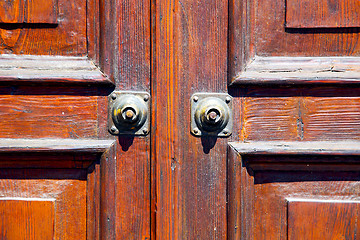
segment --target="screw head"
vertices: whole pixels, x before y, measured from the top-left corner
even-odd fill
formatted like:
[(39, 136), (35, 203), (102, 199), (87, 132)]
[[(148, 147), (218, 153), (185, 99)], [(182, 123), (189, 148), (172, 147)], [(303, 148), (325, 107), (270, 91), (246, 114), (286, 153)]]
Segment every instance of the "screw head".
[(142, 130), (144, 134), (147, 134), (148, 132), (148, 128), (147, 130), (146, 128)]
[(230, 132), (226, 129), (224, 129), (223, 132), (223, 134), (228, 135), (229, 133)]
[(112, 95), (111, 93), (111, 97), (114, 101), (117, 97), (117, 96), (114, 92)]
[(114, 126), (113, 125), (110, 129), (111, 132), (115, 133), (117, 130), (118, 129)]
[(199, 98), (197, 97), (199, 96), (194, 96), (193, 99), (194, 102), (197, 102)]
[(144, 99), (143, 97), (144, 101), (148, 101), (149, 99), (149, 95), (145, 94), (147, 95), (144, 95)]
[(231, 102), (231, 98), (230, 97), (226, 97), (225, 101), (227, 102), (225, 103), (230, 103)]
[(198, 132), (199, 134), (199, 130), (196, 128), (194, 128), (193, 131), (193, 133), (197, 134)]

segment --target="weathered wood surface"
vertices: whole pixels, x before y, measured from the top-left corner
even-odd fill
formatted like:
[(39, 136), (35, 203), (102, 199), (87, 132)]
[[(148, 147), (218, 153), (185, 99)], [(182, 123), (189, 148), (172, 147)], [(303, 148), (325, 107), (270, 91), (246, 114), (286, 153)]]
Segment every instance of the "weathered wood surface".
[(28, 23), (40, 23), (53, 24), (57, 24), (58, 22), (58, 0), (27, 0), (26, 3), (26, 17), (25, 22)]
[[(230, 1), (229, 10), (230, 15), (229, 36), (229, 81), (232, 82), (240, 76), (248, 65), (256, 56), (265, 57), (330, 57), (339, 56), (358, 57), (360, 50), (360, 44), (358, 44), (359, 32), (357, 27), (333, 28), (285, 28), (285, 19), (290, 16), (286, 14), (286, 1), (282, 0), (277, 1), (267, 0), (255, 3), (251, 0), (245, 1)], [(358, 17), (358, 1), (351, 0), (343, 1), (330, 1), (334, 7), (339, 6), (338, 13), (330, 15), (331, 20), (325, 22), (330, 24), (337, 20), (337, 24), (341, 24), (337, 19), (347, 19), (355, 24), (359, 24)], [(289, 2), (300, 5), (310, 2), (310, 5), (320, 5), (316, 10), (326, 12), (329, 5), (322, 3), (327, 1), (294, 1)], [(276, 83), (276, 77), (283, 78), (286, 73), (284, 75), (268, 74), (273, 76), (272, 80), (267, 83)], [(311, 14), (309, 7), (302, 7), (300, 11)], [(344, 80), (353, 80), (352, 76), (345, 73)], [(334, 82), (331, 76), (335, 76), (337, 80), (340, 75), (336, 74), (329, 75), (331, 82)], [(317, 24), (316, 19), (314, 17), (309, 24)], [(326, 76), (324, 76), (324, 82), (326, 82)], [(290, 72), (290, 76), (295, 74)], [(310, 77), (305, 79), (310, 81)], [(263, 74), (265, 79), (268, 78)]]
[(111, 85), (112, 83), (95, 65), (95, 64), (85, 57), (75, 57), (53, 56), (8, 55), (0, 55), (0, 82), (23, 83), (65, 83), (88, 84), (106, 84)]
[(154, 66), (152, 86), (153, 113), (152, 124), (153, 128), (152, 147), (153, 177), (152, 181), (154, 190), (152, 195), (154, 218), (153, 225), (155, 229), (151, 239), (227, 239), (226, 222), (226, 145), (227, 139), (203, 138), (196, 138), (190, 134), (190, 96), (196, 92), (227, 92), (227, 43), (228, 1), (212, 0), (205, 2), (187, 0), (182, 2), (168, 0), (158, 2), (154, 5), (154, 35), (153, 50)]
[(316, 83), (319, 84), (323, 83), (332, 84), (341, 84), (360, 83), (360, 59), (357, 57), (258, 57), (258, 56), (248, 63), (244, 70), (238, 76), (232, 80), (232, 84), (312, 84)]
[[(39, 23), (54, 24), (58, 23), (58, 0), (16, 0), (14, 1), (2, 1), (0, 4), (0, 23), (4, 23), (8, 24), (15, 23)], [(7, 25), (10, 27), (12, 25)]]
[(0, 152), (97, 152), (101, 153), (106, 151), (116, 142), (113, 140), (108, 140), (92, 139), (94, 140), (86, 139), (22, 139), (0, 138)]
[(1, 1), (0, 4), (0, 23), (23, 23), (24, 21), (24, 7), (25, 1), (23, 0), (14, 0), (12, 1)]
[[(29, 0), (30, 4), (25, 13), (21, 13), (20, 9), (25, 7), (18, 1), (2, 1), (4, 5), (0, 5), (0, 13), (2, 21), (10, 22), (13, 24), (3, 23), (0, 24), (0, 54), (48, 55), (87, 56), (87, 7), (87, 1), (75, 1), (59, 0), (57, 5), (55, 0)], [(89, 10), (89, 19), (93, 18), (92, 14), (96, 13)], [(48, 13), (49, 10), (54, 10), (50, 13)], [(56, 6), (58, 7), (55, 13)]]
[(301, 155), (360, 155), (360, 141), (290, 141), (254, 141), (252, 142), (233, 142), (229, 143), (239, 154), (244, 155), (266, 155), (277, 154), (294, 155), (292, 154)]
[(35, 91), (33, 95), (24, 95), (26, 92), (21, 95), (0, 95), (0, 118), (1, 116), (0, 127), (2, 130), (0, 133), (0, 137), (5, 138), (70, 138), (97, 137), (97, 103), (97, 96), (83, 96), (61, 95), (47, 95), (42, 91), (38, 96)]
[[(329, 238), (316, 235), (311, 236), (307, 234), (322, 234), (325, 227), (330, 225), (341, 232), (346, 232), (346, 236), (354, 236), (355, 232), (351, 223), (357, 216), (351, 215), (346, 209), (350, 208), (355, 209), (348, 205), (340, 205), (359, 201), (359, 161), (352, 156), (337, 156), (329, 155), (321, 157), (300, 154), (283, 156), (276, 153), (260, 153), (261, 155), (240, 155), (234, 147), (229, 147), (228, 171), (229, 175), (228, 188), (229, 197), (228, 226), (229, 236), (233, 236), (237, 239), (257, 240), (264, 239), (288, 239), (299, 235), (305, 237), (299, 239), (338, 239), (340, 235), (335, 238), (330, 238), (332, 231), (327, 231)], [(304, 209), (305, 213), (301, 214), (288, 207), (288, 202), (293, 200), (300, 201), (304, 203), (300, 209)], [(312, 202), (320, 202), (338, 204), (330, 206), (331, 210), (324, 205), (320, 206), (313, 205)], [(295, 214), (297, 218), (296, 223), (291, 219)], [(263, 165), (256, 165), (256, 162), (263, 163)], [(339, 213), (336, 217), (331, 214)], [(313, 209), (307, 212), (306, 208)], [(346, 221), (342, 216), (346, 215)], [(320, 230), (316, 228), (322, 226)], [(338, 164), (333, 165), (334, 161)]]
[(276, 140), (289, 141), (301, 141), (356, 140), (360, 140), (359, 121), (358, 122), (360, 105), (359, 88), (355, 87), (315, 86), (310, 86), (294, 87), (248, 86), (231, 90), (234, 97), (234, 129), (233, 134), (235, 141), (272, 141)]
[[(123, 90), (146, 91), (150, 93), (150, 71), (151, 63), (150, 59), (151, 27), (150, 28), (152, 10), (151, 12), (150, 1), (136, 0), (127, 0), (123, 1), (109, 1), (101, 6), (101, 34), (100, 47), (101, 51), (100, 60), (101, 69), (115, 82), (116, 90)], [(150, 135), (142, 137), (121, 136), (117, 138), (115, 171), (116, 181), (114, 184), (116, 191), (113, 197), (114, 201), (114, 212), (115, 222), (113, 226), (116, 229), (112, 239), (150, 239), (151, 230), (150, 217), (151, 212), (150, 209), (150, 172), (151, 168), (150, 151)], [(102, 113), (99, 119), (99, 132), (100, 136), (108, 136), (106, 124), (107, 104), (107, 99), (99, 99), (99, 105), (102, 105), (101, 109)]]
[(304, 0), (300, 1), (294, 0), (286, 0), (286, 27), (293, 28), (330, 28), (353, 27), (360, 27), (360, 2), (357, 0), (334, 0), (336, 1), (320, 0), (316, 1), (310, 0)]

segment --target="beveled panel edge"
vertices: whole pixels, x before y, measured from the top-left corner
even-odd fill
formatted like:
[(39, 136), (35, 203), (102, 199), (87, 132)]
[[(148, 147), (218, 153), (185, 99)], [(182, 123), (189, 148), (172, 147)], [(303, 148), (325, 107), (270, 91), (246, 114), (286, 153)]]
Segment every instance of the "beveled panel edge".
[(0, 152), (63, 152), (77, 152), (100, 153), (104, 153), (114, 145), (116, 141), (114, 140), (90, 139), (18, 139), (0, 138)]
[(237, 76), (230, 80), (230, 85), (265, 85), (263, 84), (284, 85), (323, 84), (360, 84), (360, 57), (286, 57), (282, 56), (274, 57), (267, 57), (255, 56), (246, 66), (244, 71), (240, 72)]
[(294, 141), (254, 141), (250, 142), (232, 142), (228, 143), (231, 148), (241, 155), (360, 155), (360, 141)]
[(30, 83), (55, 84), (53, 83), (62, 84), (89, 84), (114, 85), (113, 81), (106, 76), (93, 62), (92, 60), (86, 57), (62, 56), (34, 55), (22, 55), (2, 54), (0, 57), (0, 84), (13, 83), (19, 84)]

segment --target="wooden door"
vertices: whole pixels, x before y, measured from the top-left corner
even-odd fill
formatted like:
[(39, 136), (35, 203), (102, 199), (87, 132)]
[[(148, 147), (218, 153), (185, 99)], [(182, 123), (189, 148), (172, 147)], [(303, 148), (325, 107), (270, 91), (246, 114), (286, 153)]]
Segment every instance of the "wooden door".
[[(153, 71), (151, 89), (154, 102), (152, 124), (157, 127), (152, 131), (152, 208), (153, 238), (158, 239), (358, 239), (359, 173), (359, 111), (360, 107), (359, 88), (359, 2), (351, 0), (328, 1), (264, 0), (246, 0), (176, 1), (153, 1)], [(195, 137), (190, 133), (190, 97), (197, 92), (229, 93), (232, 97), (234, 124), (231, 138)]]
[[(354, 0), (333, 1), (257, 0), (162, 1), (126, 0), (83, 0), (69, 1), (18, 0), (0, 2), (0, 218), (1, 239), (266, 239), (357, 239), (359, 195), (359, 108), (359, 3)], [(108, 97), (114, 90), (151, 92), (151, 133), (145, 137), (113, 136), (108, 132)], [(233, 130), (230, 138), (196, 137), (190, 133), (190, 98), (196, 92), (227, 93), (232, 96)]]
[(108, 131), (107, 120), (108, 95), (114, 90), (149, 91), (150, 69), (150, 3), (141, 1), (55, 0), (16, 0), (12, 1), (0, 1), (0, 216), (0, 239), (14, 240), (29, 239), (47, 240), (60, 239), (78, 240), (85, 239), (150, 239), (150, 136), (133, 138), (112, 136)]

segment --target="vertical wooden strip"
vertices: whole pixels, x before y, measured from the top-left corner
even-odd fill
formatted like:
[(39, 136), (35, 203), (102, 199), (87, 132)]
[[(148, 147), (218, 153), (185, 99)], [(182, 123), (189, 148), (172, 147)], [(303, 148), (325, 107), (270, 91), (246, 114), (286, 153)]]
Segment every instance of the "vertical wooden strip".
[(25, 22), (30, 23), (38, 23), (55, 24), (59, 22), (57, 20), (58, 16), (58, 0), (26, 0), (27, 5), (26, 7), (26, 11)]
[(117, 222), (116, 221), (116, 215), (118, 214), (115, 210), (116, 197), (115, 193), (116, 181), (117, 180), (116, 175), (116, 147), (112, 146), (107, 152), (102, 155), (100, 165), (101, 163), (100, 183), (101, 181), (100, 190), (100, 240), (113, 240), (117, 239), (115, 230)]
[(100, 57), (100, 24), (100, 0), (87, 0), (87, 28), (88, 56), (97, 66), (99, 65)]
[(253, 58), (255, 54), (254, 39), (254, 34), (253, 30), (255, 15), (254, 0), (243, 0), (245, 1), (230, 0), (229, 3), (229, 71), (228, 69), (229, 77), (229, 82), (232, 82), (233, 79), (237, 77), (239, 73), (245, 69), (247, 63)]
[(23, 23), (24, 19), (24, 2), (25, 1), (21, 0), (3, 1), (5, 0), (1, 1), (0, 2), (0, 23)]
[[(108, 1), (100, 0), (101, 5), (100, 10), (100, 33), (101, 37), (100, 44), (100, 61), (101, 69), (113, 80), (116, 85), (116, 90), (130, 91), (129, 90), (149, 92), (150, 88), (150, 0), (134, 0)], [(150, 135), (145, 137), (133, 137), (123, 136), (117, 137), (116, 158), (116, 203), (115, 207), (116, 217), (116, 223), (115, 227), (116, 235), (116, 239), (150, 239), (150, 233)], [(100, 98), (98, 103), (99, 105), (99, 111), (107, 112), (106, 108), (107, 102)], [(105, 119), (99, 119), (99, 125), (103, 126)], [(108, 136), (108, 131), (100, 133), (100, 135)]]
[(242, 228), (241, 211), (241, 179), (241, 156), (236, 152), (237, 151), (230, 146), (228, 148), (228, 183), (227, 187), (228, 197), (227, 201), (228, 203), (228, 239), (241, 239), (241, 233), (245, 230)]
[(153, 108), (153, 114), (152, 125), (157, 127), (152, 130), (152, 159), (154, 163), (154, 177), (152, 182), (156, 190), (156, 232), (153, 239), (226, 239), (226, 159), (227, 139), (197, 138), (190, 134), (190, 96), (196, 92), (227, 92), (227, 37), (228, 15), (228, 1), (210, 0), (205, 3), (190, 0), (180, 1), (166, 0), (155, 2), (155, 10), (156, 15), (154, 20), (155, 38), (153, 53), (154, 61), (154, 72), (152, 84)]

